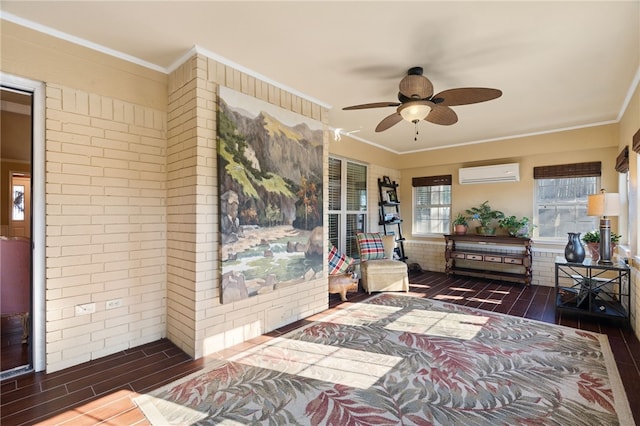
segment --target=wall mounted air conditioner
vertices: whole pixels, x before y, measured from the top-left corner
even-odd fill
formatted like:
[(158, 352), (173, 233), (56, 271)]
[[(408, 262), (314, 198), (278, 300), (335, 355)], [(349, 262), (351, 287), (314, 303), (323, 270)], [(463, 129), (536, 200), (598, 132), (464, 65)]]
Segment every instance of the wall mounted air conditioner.
[(459, 171), (459, 184), (465, 184), (493, 183), (504, 182), (515, 182), (519, 181), (519, 163), (509, 163), (505, 164), (478, 167), (460, 168)]

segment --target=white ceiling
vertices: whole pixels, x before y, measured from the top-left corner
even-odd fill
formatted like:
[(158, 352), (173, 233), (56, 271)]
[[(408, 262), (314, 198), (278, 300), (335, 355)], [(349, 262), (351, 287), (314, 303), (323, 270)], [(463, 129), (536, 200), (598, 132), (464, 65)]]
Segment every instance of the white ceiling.
[[(365, 141), (402, 153), (614, 122), (618, 120), (640, 78), (640, 1), (386, 1), (283, 1), (231, 2), (209, 1), (120, 1), (1, 1), (3, 18), (91, 45), (163, 71), (171, 70), (193, 47), (331, 108), (330, 125)], [(412, 123), (402, 122), (381, 134), (373, 131), (379, 121), (395, 111), (393, 107), (343, 112), (345, 105), (397, 100), (398, 82), (412, 66), (422, 66), (427, 77), (433, 82), (435, 92), (458, 87), (486, 87), (502, 89), (503, 97), (485, 103), (453, 107), (460, 119), (456, 125), (441, 126), (421, 121), (416, 142)]]

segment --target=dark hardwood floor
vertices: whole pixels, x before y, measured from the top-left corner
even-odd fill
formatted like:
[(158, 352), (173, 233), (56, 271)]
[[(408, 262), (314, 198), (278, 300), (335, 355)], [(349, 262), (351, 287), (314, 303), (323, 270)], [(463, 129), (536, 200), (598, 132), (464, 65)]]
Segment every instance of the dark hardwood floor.
[[(149, 423), (131, 400), (139, 394), (147, 392), (203, 368), (208, 359), (192, 360), (168, 340), (160, 340), (61, 371), (49, 374), (30, 373), (4, 380), (0, 385), (0, 425), (47, 424), (89, 425), (94, 424), (117, 425), (145, 425)], [(640, 425), (640, 343), (628, 326), (607, 322), (554, 314), (554, 288), (537, 286), (525, 287), (521, 285), (491, 280), (461, 277), (449, 277), (440, 273), (425, 272), (410, 274), (411, 292), (422, 293), (427, 297), (478, 308), (606, 334), (609, 338), (636, 423)], [(307, 323), (302, 320), (267, 334), (271, 336), (278, 336)], [(364, 300), (369, 296), (361, 292), (348, 294), (350, 304)], [(330, 309), (339, 308), (342, 303), (337, 295), (330, 295)], [(254, 342), (244, 342), (245, 347)]]

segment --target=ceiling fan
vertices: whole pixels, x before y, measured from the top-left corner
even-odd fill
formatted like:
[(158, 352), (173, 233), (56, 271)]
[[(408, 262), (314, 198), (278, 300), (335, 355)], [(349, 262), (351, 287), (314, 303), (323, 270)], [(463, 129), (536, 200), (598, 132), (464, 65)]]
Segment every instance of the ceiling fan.
[(416, 135), (417, 133), (417, 124), (421, 119), (440, 125), (452, 125), (458, 121), (457, 114), (449, 107), (460, 105), (464, 105), (483, 102), (498, 98), (502, 95), (502, 91), (497, 89), (475, 87), (459, 88), (445, 90), (437, 94), (433, 95), (433, 86), (429, 79), (423, 75), (423, 67), (413, 67), (408, 70), (407, 75), (399, 83), (398, 102), (378, 102), (344, 107), (343, 110), (353, 110), (386, 107), (397, 107), (396, 112), (383, 119), (377, 126), (375, 132), (381, 132), (386, 130), (399, 122), (403, 119), (416, 124)]

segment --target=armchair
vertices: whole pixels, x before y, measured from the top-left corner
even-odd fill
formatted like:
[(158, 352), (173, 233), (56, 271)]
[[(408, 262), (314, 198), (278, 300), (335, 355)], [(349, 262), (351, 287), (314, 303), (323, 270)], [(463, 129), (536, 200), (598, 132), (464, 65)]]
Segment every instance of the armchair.
[(356, 239), (360, 257), (360, 267), (363, 289), (370, 294), (373, 291), (403, 291), (408, 292), (409, 288), (408, 271), (406, 263), (393, 259), (393, 255), (395, 244), (395, 236), (391, 235), (382, 235), (379, 233), (356, 233)]

